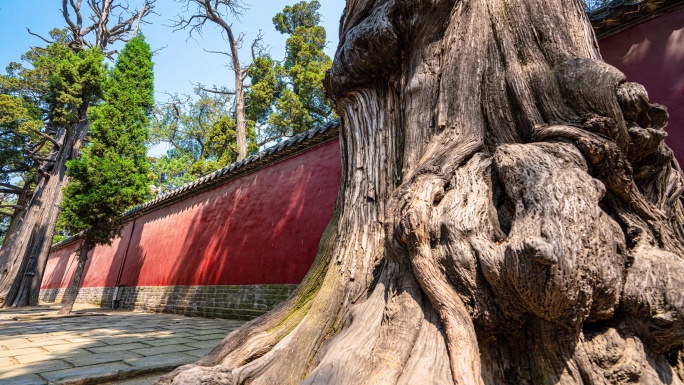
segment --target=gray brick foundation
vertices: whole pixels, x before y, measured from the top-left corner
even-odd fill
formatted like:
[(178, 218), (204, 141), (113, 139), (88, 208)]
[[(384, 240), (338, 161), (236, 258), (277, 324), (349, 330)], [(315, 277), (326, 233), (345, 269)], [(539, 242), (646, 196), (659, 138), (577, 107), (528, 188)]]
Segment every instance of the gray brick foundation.
[[(170, 313), (183, 315), (247, 320), (255, 318), (267, 312), (286, 299), (296, 289), (297, 285), (243, 285), (239, 286), (179, 286), (157, 287), (124, 287), (118, 308), (123, 309)], [(86, 303), (105, 308), (111, 308), (114, 288), (81, 288), (76, 303)], [(48, 303), (61, 303), (66, 289), (47, 289), (40, 292), (40, 301)]]

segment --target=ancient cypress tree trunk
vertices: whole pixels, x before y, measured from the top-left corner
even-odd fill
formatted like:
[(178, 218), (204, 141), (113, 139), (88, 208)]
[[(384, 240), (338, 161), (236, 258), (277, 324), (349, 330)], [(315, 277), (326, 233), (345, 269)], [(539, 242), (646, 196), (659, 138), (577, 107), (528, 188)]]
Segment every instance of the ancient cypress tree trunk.
[(232, 333), (207, 356), (162, 378), (159, 383), (195, 384), (683, 384), (682, 342), (684, 338), (684, 183), (681, 170), (664, 142), (667, 109), (649, 102), (645, 89), (602, 61), (589, 23), (579, 0), (349, 0), (342, 21), (341, 41), (326, 86), (344, 123), (341, 138), (344, 169), (335, 211), (311, 270), (295, 294), (277, 309)]
[[(17, 200), (17, 206), (21, 207), (21, 209), (15, 209), (11, 217), (11, 221), (4, 240), (2, 247), (5, 244), (9, 245), (13, 243), (15, 238), (18, 233), (26, 211), (26, 207), (30, 200), (34, 190), (29, 186), (25, 186), (22, 191)], [(8, 254), (5, 252), (7, 248), (0, 248), (0, 280), (9, 272), (6, 270)], [(40, 180), (41, 176), (37, 176), (37, 179)]]
[(62, 188), (69, 182), (66, 173), (66, 161), (74, 158), (78, 152), (88, 132), (89, 124), (86, 117), (87, 111), (87, 106), (79, 110), (79, 123), (75, 124), (70, 130), (62, 130), (57, 136), (58, 148), (53, 148), (54, 157), (47, 170), (47, 177), (42, 177), (37, 184), (19, 230), (12, 240), (3, 245), (2, 256), (1, 260), (6, 261), (5, 267), (6, 271), (0, 278), (0, 304), (5, 307), (37, 306), (39, 301), (39, 290), (42, 280), (54, 234), (55, 224), (59, 211), (59, 205), (62, 200)]

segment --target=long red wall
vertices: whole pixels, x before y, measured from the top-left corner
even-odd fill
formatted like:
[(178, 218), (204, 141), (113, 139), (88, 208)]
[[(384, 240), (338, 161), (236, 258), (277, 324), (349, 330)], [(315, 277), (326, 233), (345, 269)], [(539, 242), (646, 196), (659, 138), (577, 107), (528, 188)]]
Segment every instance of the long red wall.
[(627, 77), (628, 81), (641, 83), (646, 87), (651, 101), (665, 105), (668, 109), (670, 114), (667, 143), (674, 151), (680, 164), (684, 164), (684, 7), (633, 27), (599, 41), (602, 56), (605, 61), (621, 70)]
[[(339, 141), (335, 140), (311, 150), (144, 215), (129, 223), (120, 239), (116, 239), (112, 246), (96, 246), (87, 264), (82, 287), (142, 286), (229, 285), (268, 284), (298, 284), (306, 274), (315, 256), (319, 240), (330, 219), (339, 184), (341, 169)], [(42, 289), (66, 288), (75, 267), (77, 243), (51, 252)], [(121, 279), (117, 281), (123, 263)]]

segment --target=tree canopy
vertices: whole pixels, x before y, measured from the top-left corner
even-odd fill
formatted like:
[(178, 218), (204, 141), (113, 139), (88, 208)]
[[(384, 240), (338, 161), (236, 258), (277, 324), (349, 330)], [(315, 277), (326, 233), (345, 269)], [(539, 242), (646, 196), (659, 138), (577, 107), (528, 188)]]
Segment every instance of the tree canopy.
[[(173, 94), (167, 102), (157, 104), (151, 129), (151, 143), (156, 144), (163, 142), (170, 144), (172, 148), (164, 155), (155, 160), (153, 166), (154, 173), (161, 183), (162, 191), (167, 191), (237, 161), (238, 153), (236, 138), (236, 121), (232, 112), (232, 98), (226, 95), (209, 93), (205, 91), (197, 90), (195, 95), (196, 99)], [(257, 149), (253, 127), (248, 127), (247, 137), (248, 153), (254, 153)]]
[[(302, 1), (286, 8), (272, 19), (277, 31), (289, 35), (286, 42), (286, 57), (281, 61), (276, 60), (255, 42), (253, 49), (253, 62), (244, 70), (250, 84), (245, 85), (247, 154), (255, 153), (264, 144), (294, 135), (331, 120), (334, 116), (332, 108), (325, 96), (323, 79), (332, 62), (324, 52), (327, 37), (325, 29), (320, 24), (320, 2), (315, 1)], [(207, 89), (200, 85), (193, 96), (171, 95), (168, 101), (157, 104), (152, 131), (151, 144), (168, 143), (172, 147), (167, 153), (154, 161), (153, 170), (163, 191), (174, 188), (239, 160), (236, 129), (237, 121), (235, 94), (224, 89)]]
[(268, 53), (255, 57), (253, 64), (248, 68), (247, 73), (251, 79), (251, 86), (248, 92), (248, 119), (258, 127), (258, 136), (261, 143), (297, 134), (318, 125), (323, 124), (333, 118), (334, 114), (330, 103), (325, 96), (323, 81), (326, 71), (332, 66), (332, 60), (323, 52), (327, 42), (326, 30), (320, 24), (320, 4), (317, 0), (300, 2), (285, 8), (272, 19), (276, 30), (289, 36), (286, 42), (286, 55), (282, 62), (276, 61)]
[(105, 84), (104, 103), (93, 108), (91, 115), (90, 142), (84, 148), (80, 157), (67, 163), (70, 182), (65, 188), (59, 223), (64, 228), (73, 234), (84, 231), (98, 244), (108, 243), (121, 231), (122, 223), (121, 213), (126, 209), (143, 202), (149, 195), (150, 169), (145, 146), (149, 136), (149, 120), (154, 106), (153, 91), (153, 68), (151, 51), (143, 36), (139, 36), (128, 42), (121, 52), (114, 67), (109, 73)]

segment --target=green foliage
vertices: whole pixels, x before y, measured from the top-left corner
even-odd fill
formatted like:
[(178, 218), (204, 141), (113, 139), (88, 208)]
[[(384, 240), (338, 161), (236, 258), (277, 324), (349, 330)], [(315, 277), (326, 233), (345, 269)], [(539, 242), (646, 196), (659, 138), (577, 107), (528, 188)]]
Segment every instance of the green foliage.
[[(153, 170), (157, 180), (163, 174), (165, 179), (161, 188), (165, 191), (178, 187), (199, 177), (228, 165), (236, 161), (238, 152), (236, 142), (236, 122), (231, 113), (232, 100), (224, 95), (211, 95), (204, 92), (196, 91), (197, 100), (182, 100), (177, 96), (172, 97), (169, 102), (158, 106), (155, 115), (155, 121), (152, 127), (152, 144), (167, 142), (174, 147), (153, 163)], [(253, 153), (257, 151), (253, 125), (249, 125), (247, 132), (248, 152)]]
[(79, 108), (90, 105), (102, 97), (102, 87), (106, 68), (102, 64), (104, 57), (100, 49), (90, 49), (75, 53), (61, 44), (53, 43), (47, 49), (48, 55), (39, 59), (39, 66), (50, 68), (49, 89), (47, 94), (46, 101), (49, 107), (48, 116), (54, 126), (68, 129), (78, 121)]
[(0, 183), (9, 183), (15, 175), (30, 171), (34, 163), (26, 154), (40, 139), (37, 134), (41, 129), (43, 125), (40, 119), (36, 116), (31, 106), (19, 97), (0, 93)]
[(69, 236), (68, 235), (56, 234), (53, 237), (52, 243), (55, 244), (63, 241), (69, 238)]
[(273, 18), (273, 22), (277, 31), (283, 34), (294, 34), (297, 28), (303, 27), (308, 29), (318, 25), (320, 22), (320, 14), (317, 10), (321, 7), (319, 1), (315, 0), (309, 2), (303, 1), (291, 6), (287, 6)]
[[(6, 67), (7, 75), (0, 75), (0, 181), (7, 184), (10, 179), (21, 178), (25, 180), (32, 179), (31, 173), (35, 173), (38, 164), (31, 156), (44, 156), (49, 150), (52, 144), (44, 138), (53, 134), (49, 123), (47, 126), (42, 122), (48, 118), (44, 111), (48, 110), (47, 99), (49, 88), (49, 78), (56, 64), (61, 58), (51, 56), (51, 52), (47, 48), (35, 47), (21, 57), (28, 66), (13, 62)], [(51, 33), (54, 39), (60, 38), (60, 30), (56, 30)]]
[[(139, 36), (129, 41), (121, 52), (113, 69), (108, 75), (104, 95), (104, 103), (94, 108), (91, 114), (90, 142), (83, 150), (79, 159), (68, 162), (68, 174), (72, 180), (64, 190), (64, 199), (58, 225), (73, 234), (86, 230), (97, 244), (109, 243), (122, 229), (121, 213), (126, 209), (141, 203), (149, 196), (149, 166), (145, 145), (149, 137), (149, 119), (154, 105), (153, 94), (153, 68), (151, 51), (143, 37)], [(65, 103), (70, 103), (71, 87), (63, 86)], [(95, 89), (95, 82), (86, 84), (80, 82), (81, 93), (87, 86), (91, 90)], [(95, 55), (86, 53), (82, 58), (83, 62), (95, 59)], [(62, 66), (60, 74), (72, 73), (68, 66)], [(93, 77), (99, 72), (94, 68), (89, 68), (88, 75)]]
[(247, 117), (262, 129), (258, 139), (265, 141), (296, 134), (328, 121), (335, 116), (331, 105), (325, 97), (323, 82), (326, 71), (332, 66), (332, 60), (323, 51), (327, 42), (326, 30), (320, 25), (319, 2), (315, 1), (302, 1), (292, 6), (288, 6), (273, 18), (274, 25), (279, 32), (290, 35), (286, 43), (286, 57), (282, 63), (276, 61), (267, 55), (257, 57), (247, 71), (251, 81), (251, 86), (247, 94), (248, 104)]
[[(56, 29), (49, 33), (56, 44), (48, 47), (33, 47), (21, 57), (22, 63), (12, 62), (6, 68), (6, 74), (0, 76), (0, 183), (4, 183), (0, 189), (3, 205), (8, 206), (1, 209), (0, 237), (3, 237), (9, 226), (10, 219), (15, 210), (13, 206), (26, 204), (31, 195), (25, 195), (32, 190), (38, 179), (41, 169), (53, 148), (51, 139), (57, 131), (57, 127), (49, 118), (51, 95), (51, 78), (56, 75), (58, 66), (64, 66), (64, 60), (74, 60), (70, 55), (65, 55), (63, 46), (69, 43), (66, 32)], [(60, 88), (53, 84), (53, 92)], [(21, 203), (18, 194), (23, 194)], [(82, 77), (77, 74), (78, 82)]]

